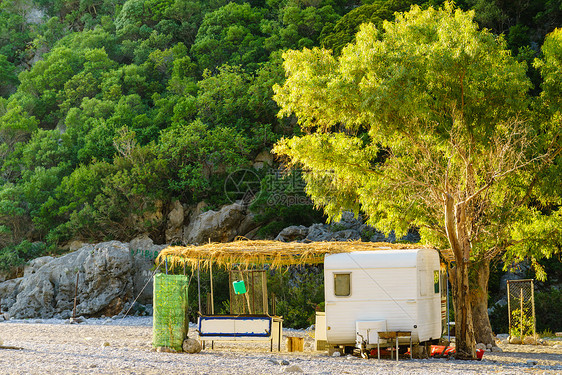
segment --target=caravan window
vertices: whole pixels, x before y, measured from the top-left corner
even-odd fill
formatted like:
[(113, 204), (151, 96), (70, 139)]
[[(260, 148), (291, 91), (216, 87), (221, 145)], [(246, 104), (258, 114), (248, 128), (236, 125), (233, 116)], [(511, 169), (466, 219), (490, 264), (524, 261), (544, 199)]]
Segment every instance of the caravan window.
[(436, 270), (435, 272), (434, 270), (434, 293), (437, 294), (440, 292), (439, 284), (440, 276), (440, 272)]
[(335, 296), (350, 296), (350, 292), (351, 290), (350, 286), (351, 280), (351, 273), (334, 273), (334, 292)]

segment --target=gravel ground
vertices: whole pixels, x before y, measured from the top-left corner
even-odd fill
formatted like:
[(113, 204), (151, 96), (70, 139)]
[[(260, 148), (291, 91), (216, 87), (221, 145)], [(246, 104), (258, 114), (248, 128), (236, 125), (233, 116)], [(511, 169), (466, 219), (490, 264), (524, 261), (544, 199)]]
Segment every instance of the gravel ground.
[[(562, 374), (562, 345), (551, 342), (549, 346), (526, 346), (502, 345), (503, 353), (485, 353), (483, 361), (462, 361), (439, 359), (393, 361), (372, 359), (366, 360), (353, 357), (328, 357), (326, 353), (312, 350), (313, 340), (306, 331), (284, 329), (284, 336), (305, 336), (305, 351), (300, 353), (287, 353), (284, 341), (281, 352), (269, 353), (269, 344), (237, 343), (216, 343), (214, 351), (209, 348), (198, 354), (181, 354), (154, 352), (151, 346), (152, 333), (151, 318), (130, 318), (123, 319), (88, 319), (85, 323), (71, 325), (59, 320), (14, 320), (0, 323), (0, 338), (6, 346), (17, 346), (23, 350), (0, 349), (0, 374), (234, 374), (269, 374), (284, 373), (296, 366), (309, 374), (514, 374)], [(290, 365), (282, 365), (284, 360)]]

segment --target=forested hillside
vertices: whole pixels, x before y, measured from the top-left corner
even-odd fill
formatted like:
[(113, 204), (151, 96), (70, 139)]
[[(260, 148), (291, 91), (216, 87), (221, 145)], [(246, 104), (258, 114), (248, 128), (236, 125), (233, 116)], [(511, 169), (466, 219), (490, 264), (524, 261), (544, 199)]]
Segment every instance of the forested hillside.
[[(227, 202), (223, 184), (229, 173), (241, 168), (251, 168), (258, 153), (269, 150), (278, 139), (300, 131), (293, 119), (278, 119), (271, 86), (284, 83), (281, 53), (286, 50), (324, 46), (339, 54), (345, 44), (352, 41), (362, 22), (371, 22), (378, 26), (394, 17), (394, 12), (408, 10), (411, 4), (439, 5), (441, 1), (371, 0), (266, 0), (241, 1), (213, 0), (195, 1), (183, 0), (0, 0), (0, 267), (5, 269), (57, 248), (74, 239), (97, 241), (109, 238), (127, 241), (139, 233), (148, 233), (157, 240), (163, 238), (165, 215), (173, 199), (189, 205), (205, 200), (212, 208)], [(531, 63), (538, 56), (546, 34), (562, 24), (562, 0), (511, 1), (495, 0), (467, 0), (456, 2), (461, 9), (474, 9), (480, 25), (505, 38), (511, 51), (519, 60), (528, 62), (534, 96), (541, 91), (541, 78)], [(260, 212), (262, 221), (283, 220), (283, 215), (294, 217), (289, 206), (278, 212)], [(315, 214), (308, 205), (308, 212), (293, 221), (304, 220)], [(255, 171), (261, 177), (266, 177), (263, 171)]]

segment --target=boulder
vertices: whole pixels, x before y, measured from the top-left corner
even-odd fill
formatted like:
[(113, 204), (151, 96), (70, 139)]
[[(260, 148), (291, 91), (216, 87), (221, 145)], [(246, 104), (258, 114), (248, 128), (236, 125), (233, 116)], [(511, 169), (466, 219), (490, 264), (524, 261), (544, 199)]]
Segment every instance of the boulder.
[(255, 219), (255, 215), (251, 212), (247, 212), (245, 217), (240, 224), (237, 230), (239, 236), (247, 237), (249, 238), (253, 232), (258, 226), (258, 224)]
[(154, 245), (153, 241), (147, 235), (143, 235), (132, 240), (129, 244), (130, 253), (133, 259), (133, 271), (132, 275), (133, 279), (133, 293), (136, 298), (138, 296), (137, 302), (141, 304), (151, 304), (153, 295), (153, 285), (152, 283), (153, 277), (154, 260), (162, 249), (166, 247), (166, 245)]
[(43, 264), (39, 268), (33, 267), (33, 272), (29, 271), (25, 277), (1, 283), (0, 288), (3, 308), (7, 306), (9, 315), (16, 318), (49, 318), (55, 316), (63, 318), (69, 318), (73, 307), (76, 278), (78, 273), (78, 296), (77, 315), (114, 315), (121, 311), (124, 303), (133, 298), (133, 259), (130, 254), (128, 245), (117, 241), (112, 241), (94, 245), (86, 245), (79, 250), (51, 260)]
[(330, 241), (350, 241), (361, 240), (361, 233), (358, 231), (354, 229), (347, 229), (339, 231), (338, 231), (334, 233), (331, 237)]
[(523, 339), (523, 344), (528, 345), (535, 345), (537, 342), (535, 338), (528, 336)]
[(261, 169), (265, 167), (269, 167), (273, 165), (274, 157), (269, 150), (265, 150), (261, 152), (255, 157), (253, 164), (254, 169)]
[(518, 345), (522, 344), (522, 341), (520, 337), (512, 337), (509, 339), (509, 343), (512, 344)]
[(361, 234), (359, 230), (353, 229), (340, 229), (341, 227), (329, 225), (321, 224), (313, 224), (309, 229), (306, 241), (340, 241), (361, 240)]
[(238, 203), (224, 206), (218, 211), (211, 210), (200, 214), (191, 220), (189, 224), (184, 231), (183, 242), (190, 244), (201, 244), (209, 242), (226, 242), (231, 241), (237, 236), (241, 234), (239, 230), (247, 215), (246, 207)]
[(175, 200), (171, 205), (169, 213), (167, 219), (167, 228), (165, 233), (166, 239), (166, 243), (176, 243), (181, 242), (183, 234), (183, 230), (185, 214), (185, 211), (183, 206), (179, 200)]
[(8, 311), (11, 306), (16, 302), (17, 295), (19, 291), (19, 286), (24, 278), (16, 278), (18, 279), (13, 279), (5, 281), (0, 283), (0, 311)]
[(34, 273), (38, 270), (44, 265), (48, 263), (54, 259), (53, 257), (49, 256), (46, 256), (42, 257), (36, 258), (30, 261), (24, 268), (24, 277), (28, 276)]
[(339, 222), (331, 224), (331, 226), (338, 227), (342, 229), (353, 229), (359, 231), (363, 226), (363, 220), (360, 215), (356, 217), (352, 211), (343, 211)]
[(188, 353), (193, 354), (201, 352), (202, 348), (202, 347), (199, 341), (191, 338), (188, 338), (183, 341), (183, 343), (182, 347), (184, 352)]
[(289, 242), (302, 240), (307, 237), (309, 230), (307, 227), (301, 225), (299, 226), (290, 226), (285, 228), (279, 233), (275, 239), (276, 241)]
[(313, 241), (311, 242), (320, 241), (329, 241), (334, 234), (329, 228), (329, 226), (324, 224), (314, 224), (309, 227), (308, 234), (306, 238), (307, 241)]

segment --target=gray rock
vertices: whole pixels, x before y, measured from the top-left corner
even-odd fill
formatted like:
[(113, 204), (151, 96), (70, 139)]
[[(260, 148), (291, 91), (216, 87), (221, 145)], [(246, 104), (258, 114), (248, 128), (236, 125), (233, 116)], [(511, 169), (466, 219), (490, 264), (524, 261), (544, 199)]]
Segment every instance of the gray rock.
[(370, 242), (388, 242), (393, 243), (397, 241), (405, 241), (413, 243), (416, 243), (420, 241), (420, 237), (418, 233), (413, 231), (409, 231), (404, 237), (397, 238), (393, 229), (386, 237), (384, 233), (377, 230), (375, 230), (373, 235), (369, 239)]
[(503, 275), (500, 280), (500, 291), (505, 293), (507, 289), (507, 280), (518, 280), (527, 278), (527, 272), (530, 267), (529, 262), (523, 261), (517, 265), (512, 269), (508, 272)]
[(286, 367), (284, 370), (284, 372), (289, 373), (303, 373), (303, 370), (297, 365), (293, 365)]
[(165, 234), (167, 243), (174, 243), (181, 242), (183, 235), (183, 230), (185, 214), (185, 211), (183, 206), (179, 200), (175, 200), (171, 205), (167, 220), (167, 228)]
[(538, 364), (538, 362), (534, 360), (527, 360), (527, 365), (532, 366), (534, 366)]
[(274, 359), (270, 359), (267, 361), (274, 365), (279, 365), (279, 362)]
[(158, 256), (159, 252), (167, 246), (165, 245), (154, 245), (152, 240), (146, 235), (135, 238), (131, 241), (129, 245), (131, 255), (133, 259), (133, 294), (138, 297), (137, 302), (143, 304), (152, 304), (153, 290), (153, 286), (152, 282), (153, 278), (154, 259)]
[(343, 230), (335, 232), (332, 236), (330, 240), (333, 241), (350, 241), (361, 240), (361, 233), (358, 231), (354, 229), (345, 229), (347, 230)]
[(280, 364), (283, 365), (288, 365), (290, 364), (289, 361), (285, 360), (281, 360)]
[(334, 357), (340, 357), (341, 355), (342, 354), (338, 351), (336, 351), (331, 355)]
[(476, 347), (476, 349), (486, 350), (487, 346), (486, 348), (486, 344), (482, 343), (477, 343), (475, 347)]
[(53, 257), (49, 256), (46, 256), (42, 257), (36, 258), (30, 261), (24, 268), (24, 277), (29, 276), (37, 271), (44, 265), (48, 263), (54, 259)]
[(503, 351), (500, 347), (496, 346), (493, 346), (491, 349), (492, 352), (503, 352)]
[(87, 320), (82, 316), (77, 316), (79, 317), (73, 318), (72, 317), (69, 319), (69, 323), (72, 324), (76, 324), (83, 323)]
[(490, 349), (495, 345), (493, 345), (490, 343), (486, 345), (487, 350), (488, 349)]
[(218, 211), (211, 210), (200, 214), (193, 218), (189, 224), (184, 230), (184, 234), (183, 239), (184, 243), (193, 244), (200, 244), (210, 242), (226, 242), (231, 241), (239, 234), (239, 229), (247, 214), (245, 207), (239, 203), (235, 203), (230, 205), (224, 206)]
[(279, 233), (275, 239), (275, 241), (290, 242), (294, 241), (303, 240), (308, 234), (309, 229), (306, 227), (301, 225), (299, 226), (290, 226), (285, 228)]
[(184, 352), (188, 353), (193, 354), (201, 352), (202, 348), (200, 342), (196, 340), (191, 338), (188, 338), (183, 341), (183, 343), (182, 347)]
[(253, 167), (256, 169), (261, 169), (267, 166), (271, 166), (273, 165), (274, 157), (269, 150), (264, 150), (257, 155), (253, 162)]
[(353, 229), (338, 229), (344, 227), (340, 227), (337, 223), (333, 225), (317, 224), (313, 224), (309, 229), (308, 235), (306, 237), (307, 241), (340, 241), (361, 240), (361, 234), (359, 230)]
[[(18, 292), (19, 292), (21, 282), (24, 278), (16, 278), (18, 279), (13, 279), (5, 281), (0, 283), (0, 311), (7, 311), (16, 301)], [(10, 320), (7, 317), (6, 320)]]
[(255, 216), (252, 212), (247, 212), (245, 217), (239, 225), (237, 229), (238, 235), (241, 236), (250, 238), (251, 237), (251, 233), (258, 227), (258, 223), (255, 220)]
[(330, 230), (328, 225), (323, 224), (314, 224), (309, 227), (308, 234), (306, 238), (307, 241), (329, 241), (332, 237), (334, 233)]
[(527, 336), (523, 340), (523, 344), (528, 345), (535, 345), (537, 343), (535, 338)]
[(2, 308), (7, 307), (9, 315), (18, 318), (49, 318), (57, 315), (64, 319), (68, 319), (71, 315), (74, 298), (76, 277), (78, 273), (78, 303), (76, 312), (80, 315), (93, 315), (100, 314), (113, 315), (121, 311), (123, 303), (133, 298), (133, 284), (132, 280), (133, 262), (127, 245), (117, 241), (112, 241), (95, 245), (87, 245), (77, 251), (49, 261), (36, 268), (25, 277), (0, 283), (0, 295), (2, 295)]

